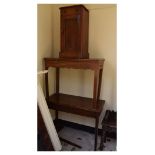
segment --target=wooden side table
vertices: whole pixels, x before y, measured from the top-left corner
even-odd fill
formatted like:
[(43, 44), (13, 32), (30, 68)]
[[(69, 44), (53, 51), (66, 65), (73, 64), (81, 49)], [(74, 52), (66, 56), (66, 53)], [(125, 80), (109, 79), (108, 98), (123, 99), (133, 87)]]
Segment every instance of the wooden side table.
[[(46, 97), (49, 108), (56, 110), (56, 119), (58, 119), (58, 111), (61, 111), (90, 117), (95, 118), (95, 139), (94, 150), (98, 149), (97, 148), (97, 144), (98, 130), (99, 117), (102, 111), (105, 101), (106, 100), (100, 100), (100, 94), (102, 78), (102, 73), (103, 69), (104, 59), (72, 59), (52, 58), (44, 58), (45, 64), (45, 68), (47, 71), (49, 67), (55, 67), (56, 69), (56, 93), (49, 95), (48, 80), (48, 74), (45, 75), (46, 95)], [(84, 69), (89, 69), (94, 71), (94, 83), (93, 98), (89, 98), (71, 95), (59, 93), (59, 76), (60, 68)]]

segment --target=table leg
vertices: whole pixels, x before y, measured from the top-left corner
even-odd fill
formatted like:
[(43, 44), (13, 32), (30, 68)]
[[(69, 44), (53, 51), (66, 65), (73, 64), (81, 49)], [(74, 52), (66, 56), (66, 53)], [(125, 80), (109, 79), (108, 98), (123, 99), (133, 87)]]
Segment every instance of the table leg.
[(93, 107), (96, 108), (97, 108), (97, 103), (98, 101), (97, 100), (98, 96), (98, 92), (99, 86), (98, 88), (99, 84), (98, 86), (99, 82), (99, 70), (95, 70), (94, 73), (94, 82), (93, 95)]
[(97, 145), (98, 133), (98, 129), (99, 117), (97, 117), (95, 121), (95, 140), (94, 151), (98, 150), (97, 149)]
[[(46, 93), (46, 99), (48, 103), (49, 100), (49, 93), (48, 80), (48, 74), (49, 73), (45, 74), (45, 81)], [(48, 67), (46, 67), (45, 70), (48, 70)]]
[[(59, 94), (59, 86), (60, 72), (60, 68), (56, 68), (56, 93)], [(58, 117), (58, 111), (56, 109), (55, 114), (55, 118), (57, 121)]]
[(101, 140), (100, 145), (100, 150), (103, 150), (104, 146), (105, 139), (106, 137), (105, 136), (106, 132), (104, 128), (104, 125), (102, 125)]
[(55, 110), (55, 118), (57, 121), (58, 117), (58, 112), (59, 111)]
[(99, 72), (99, 79), (98, 88), (97, 101), (99, 101), (100, 97), (101, 86), (102, 78), (102, 74), (103, 70), (102, 68)]

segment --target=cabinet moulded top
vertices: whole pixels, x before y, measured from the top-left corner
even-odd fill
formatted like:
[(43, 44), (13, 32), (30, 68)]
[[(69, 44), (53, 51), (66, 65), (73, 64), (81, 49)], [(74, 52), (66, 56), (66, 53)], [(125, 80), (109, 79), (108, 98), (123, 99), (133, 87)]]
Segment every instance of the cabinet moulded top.
[(82, 8), (89, 12), (88, 10), (84, 5), (80, 4), (81, 5), (74, 5), (61, 7), (59, 8), (60, 10), (73, 8)]

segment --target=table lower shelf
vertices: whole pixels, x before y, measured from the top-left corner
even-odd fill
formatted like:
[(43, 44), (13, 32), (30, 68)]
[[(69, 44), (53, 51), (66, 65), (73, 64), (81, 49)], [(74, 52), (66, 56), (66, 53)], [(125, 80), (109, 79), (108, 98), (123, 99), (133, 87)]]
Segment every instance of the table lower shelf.
[(60, 111), (67, 112), (80, 115), (91, 117), (95, 117), (93, 118), (99, 117), (99, 116), (102, 111), (102, 109), (105, 103), (105, 100), (99, 100), (98, 106), (97, 108), (93, 108), (93, 103), (92, 105), (93, 100), (94, 99), (90, 98), (76, 96), (64, 94), (58, 93), (60, 94), (54, 94), (49, 97), (48, 106), (49, 108)]

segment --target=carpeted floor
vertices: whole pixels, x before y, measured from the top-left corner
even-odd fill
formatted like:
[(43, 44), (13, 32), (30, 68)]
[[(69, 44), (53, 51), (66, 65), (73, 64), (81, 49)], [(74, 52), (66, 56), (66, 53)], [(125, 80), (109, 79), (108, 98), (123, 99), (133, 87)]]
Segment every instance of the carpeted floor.
[[(60, 129), (59, 136), (61, 137), (68, 140), (81, 146), (82, 147), (81, 149), (71, 145), (62, 141), (61, 140), (62, 146), (62, 151), (93, 151), (94, 147), (94, 134), (92, 134), (88, 132), (83, 131), (74, 129), (73, 128), (65, 127), (61, 130)], [(116, 151), (116, 139), (108, 138), (107, 139), (106, 143), (104, 143), (105, 146), (103, 151)], [(99, 148), (100, 143), (100, 135), (98, 138), (98, 143), (97, 148)], [(97, 150), (100, 151), (99, 149)]]

